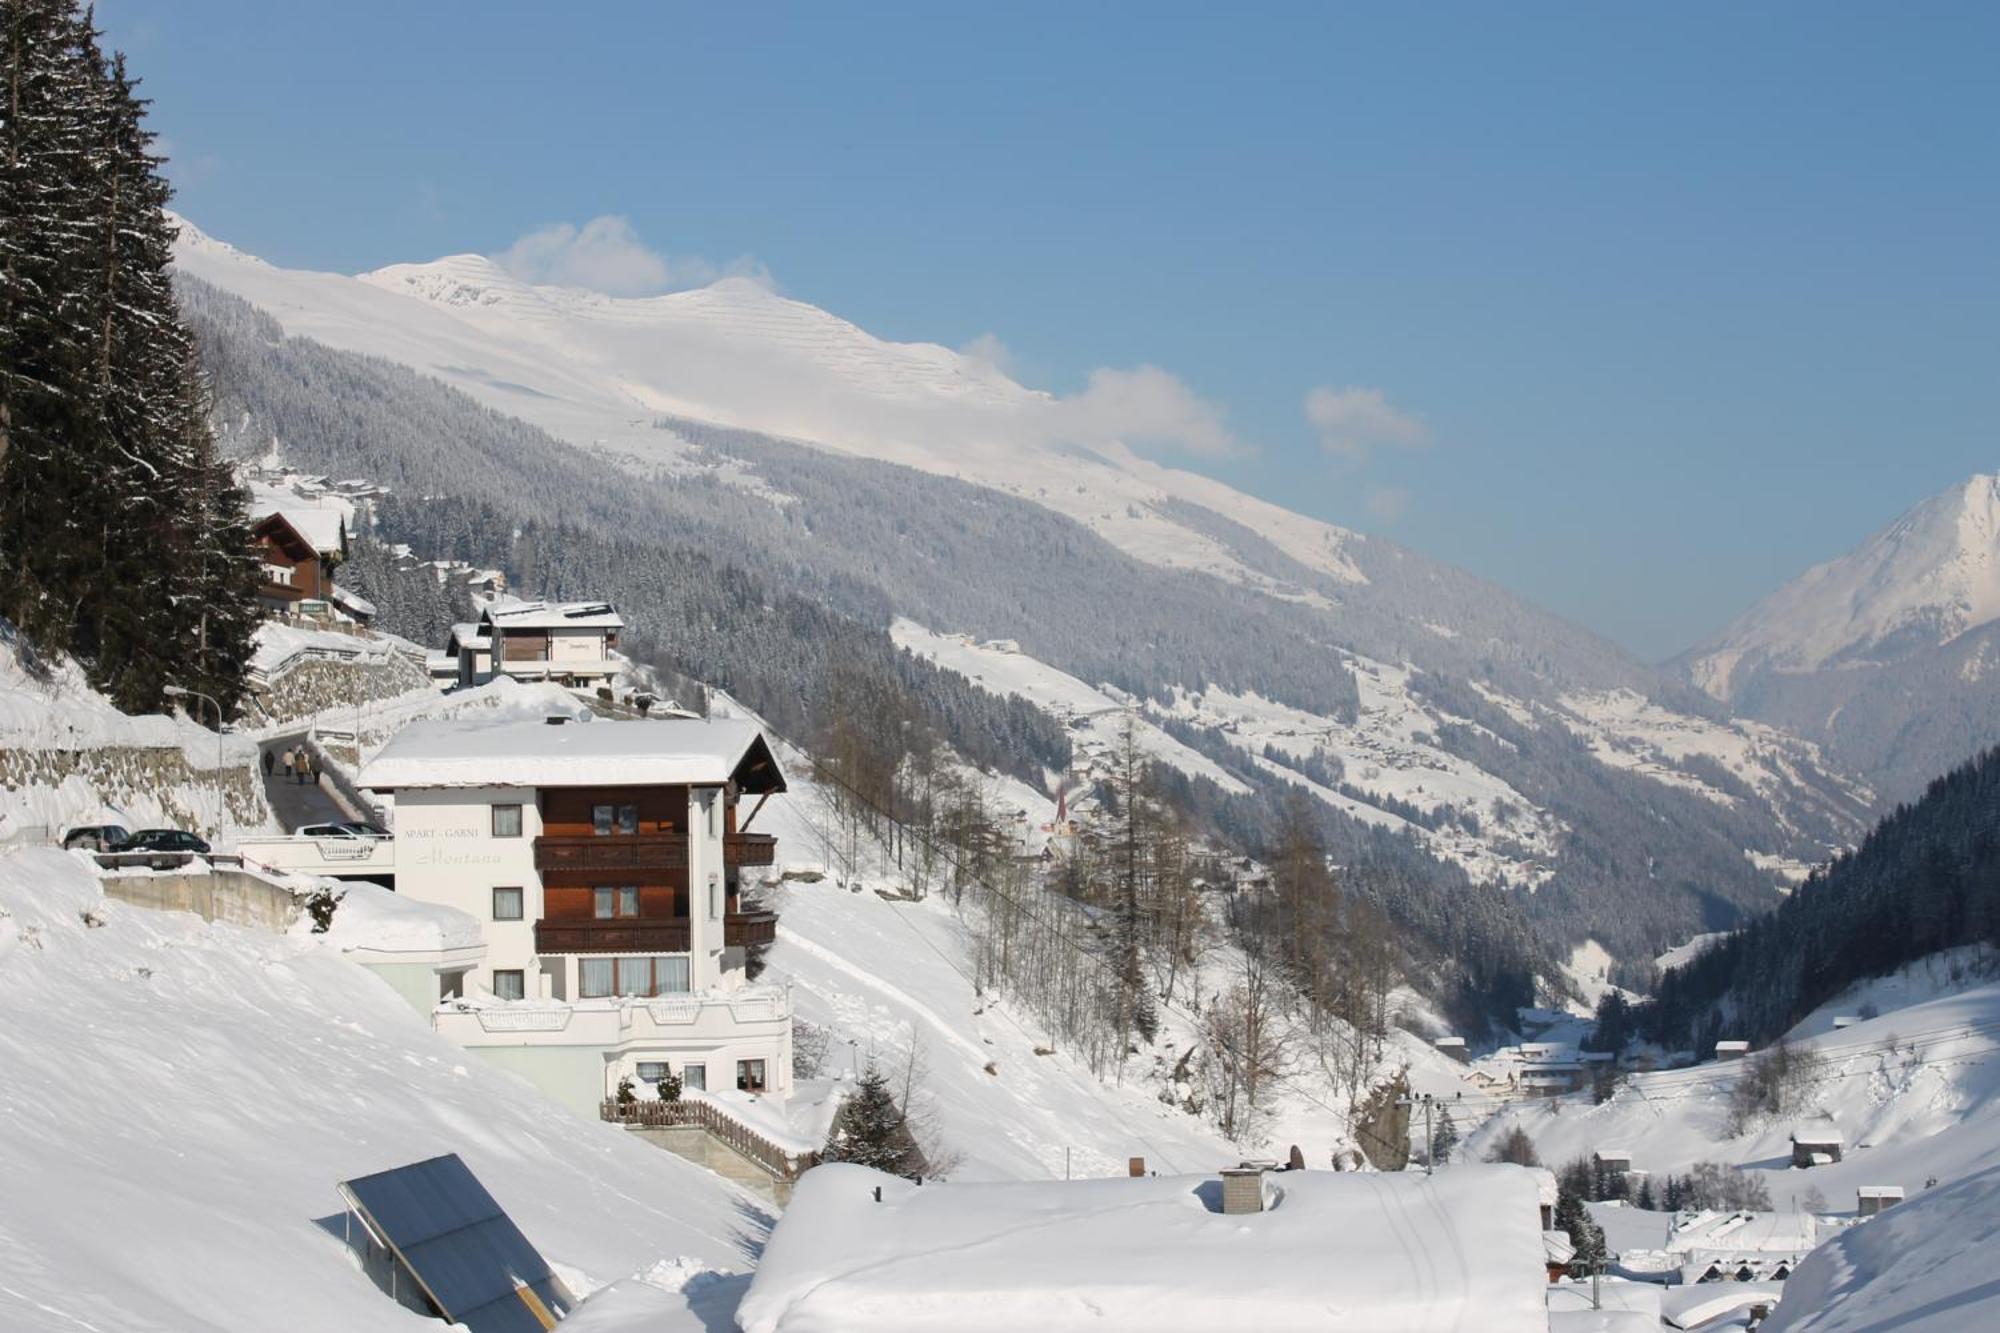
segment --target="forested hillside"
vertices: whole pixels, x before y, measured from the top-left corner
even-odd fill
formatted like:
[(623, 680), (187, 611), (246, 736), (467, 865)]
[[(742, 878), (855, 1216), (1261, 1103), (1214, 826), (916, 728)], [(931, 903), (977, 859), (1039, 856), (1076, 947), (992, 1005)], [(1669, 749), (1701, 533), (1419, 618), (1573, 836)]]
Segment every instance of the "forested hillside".
[(1719, 1034), (1761, 1041), (1775, 1036), (1856, 981), (1888, 973), (1904, 963), (1947, 949), (1980, 942), (2000, 944), (2000, 748), (1933, 782), (1921, 800), (1885, 818), (1857, 850), (1836, 860), (1772, 912), (1702, 953), (1691, 964), (1667, 973), (1641, 1022), (1649, 1034), (1665, 1042), (1711, 1045)]
[(41, 653), (74, 655), (101, 689), (127, 711), (152, 711), (169, 683), (215, 695), (227, 710), (240, 694), (253, 624), (256, 572), (242, 494), (214, 452), (203, 376), (192, 338), (177, 312), (169, 270), (175, 233), (163, 210), (169, 195), (135, 82), (121, 55), (106, 56), (90, 17), (68, 0), (7, 0), (0, 4), (0, 613)]

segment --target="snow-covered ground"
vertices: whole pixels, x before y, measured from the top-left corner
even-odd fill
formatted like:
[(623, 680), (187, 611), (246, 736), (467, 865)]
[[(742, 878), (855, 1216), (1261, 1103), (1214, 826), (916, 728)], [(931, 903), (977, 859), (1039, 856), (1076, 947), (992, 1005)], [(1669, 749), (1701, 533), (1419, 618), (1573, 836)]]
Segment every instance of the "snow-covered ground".
[[(610, 1127), (582, 1122), (531, 1089), (437, 1037), (387, 986), (311, 936), (273, 936), (105, 901), (83, 862), (60, 852), (28, 850), (0, 856), (0, 1132), (0, 1327), (20, 1333), (319, 1330), (438, 1328), (380, 1294), (342, 1246), (335, 1182), (446, 1152), (459, 1153), (564, 1277), (581, 1293), (689, 1256), (696, 1270), (749, 1270), (769, 1223), (763, 1204), (721, 1179)], [(743, 1280), (711, 1277), (659, 1308), (653, 1330), (727, 1328), (690, 1309), (690, 1297), (732, 1305)]]

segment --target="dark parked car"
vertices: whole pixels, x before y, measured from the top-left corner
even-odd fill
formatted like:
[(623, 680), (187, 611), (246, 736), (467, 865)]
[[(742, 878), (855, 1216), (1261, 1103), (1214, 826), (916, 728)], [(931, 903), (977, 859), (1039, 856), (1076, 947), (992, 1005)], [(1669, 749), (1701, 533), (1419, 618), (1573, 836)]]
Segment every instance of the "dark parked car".
[[(134, 833), (120, 851), (130, 853), (157, 853), (168, 854), (172, 857), (184, 857), (191, 854), (207, 854), (211, 849), (209, 843), (195, 834), (180, 830), (166, 829), (148, 829)], [(172, 865), (176, 861), (169, 859), (160, 864)]]
[(95, 852), (114, 852), (123, 850), (130, 840), (131, 834), (123, 826), (111, 824), (98, 826), (81, 826), (72, 828), (65, 834), (62, 845), (66, 849), (83, 849)]

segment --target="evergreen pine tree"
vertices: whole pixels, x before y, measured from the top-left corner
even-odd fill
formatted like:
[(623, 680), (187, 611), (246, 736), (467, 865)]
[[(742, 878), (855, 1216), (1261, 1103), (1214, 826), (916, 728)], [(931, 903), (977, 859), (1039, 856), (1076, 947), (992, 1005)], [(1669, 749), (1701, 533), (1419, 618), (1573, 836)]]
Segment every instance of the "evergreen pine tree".
[(885, 1074), (872, 1062), (859, 1077), (854, 1093), (843, 1103), (822, 1156), (824, 1160), (854, 1163), (894, 1174), (909, 1174), (919, 1162), (901, 1110), (897, 1107)]
[(1560, 1191), (1554, 1219), (1556, 1229), (1567, 1234), (1574, 1249), (1572, 1264), (1578, 1273), (1594, 1272), (1605, 1262), (1606, 1254), (1603, 1232), (1590, 1216), (1582, 1195), (1568, 1188)]
[(1431, 1135), (1430, 1150), (1430, 1161), (1434, 1164), (1447, 1164), (1459, 1140), (1459, 1134), (1448, 1109), (1441, 1107), (1437, 1111)]

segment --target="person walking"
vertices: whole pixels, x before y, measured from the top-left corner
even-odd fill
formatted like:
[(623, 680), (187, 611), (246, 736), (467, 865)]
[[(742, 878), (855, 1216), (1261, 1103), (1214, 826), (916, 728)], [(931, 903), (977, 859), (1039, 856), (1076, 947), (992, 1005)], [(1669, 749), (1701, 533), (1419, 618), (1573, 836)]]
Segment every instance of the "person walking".
[(293, 778), (294, 751), (289, 747), (283, 751), (280, 761), (284, 778), (289, 781)]
[(263, 747), (261, 755), (261, 763), (264, 776), (268, 782), (272, 775), (276, 761), (274, 753), (269, 747)]

